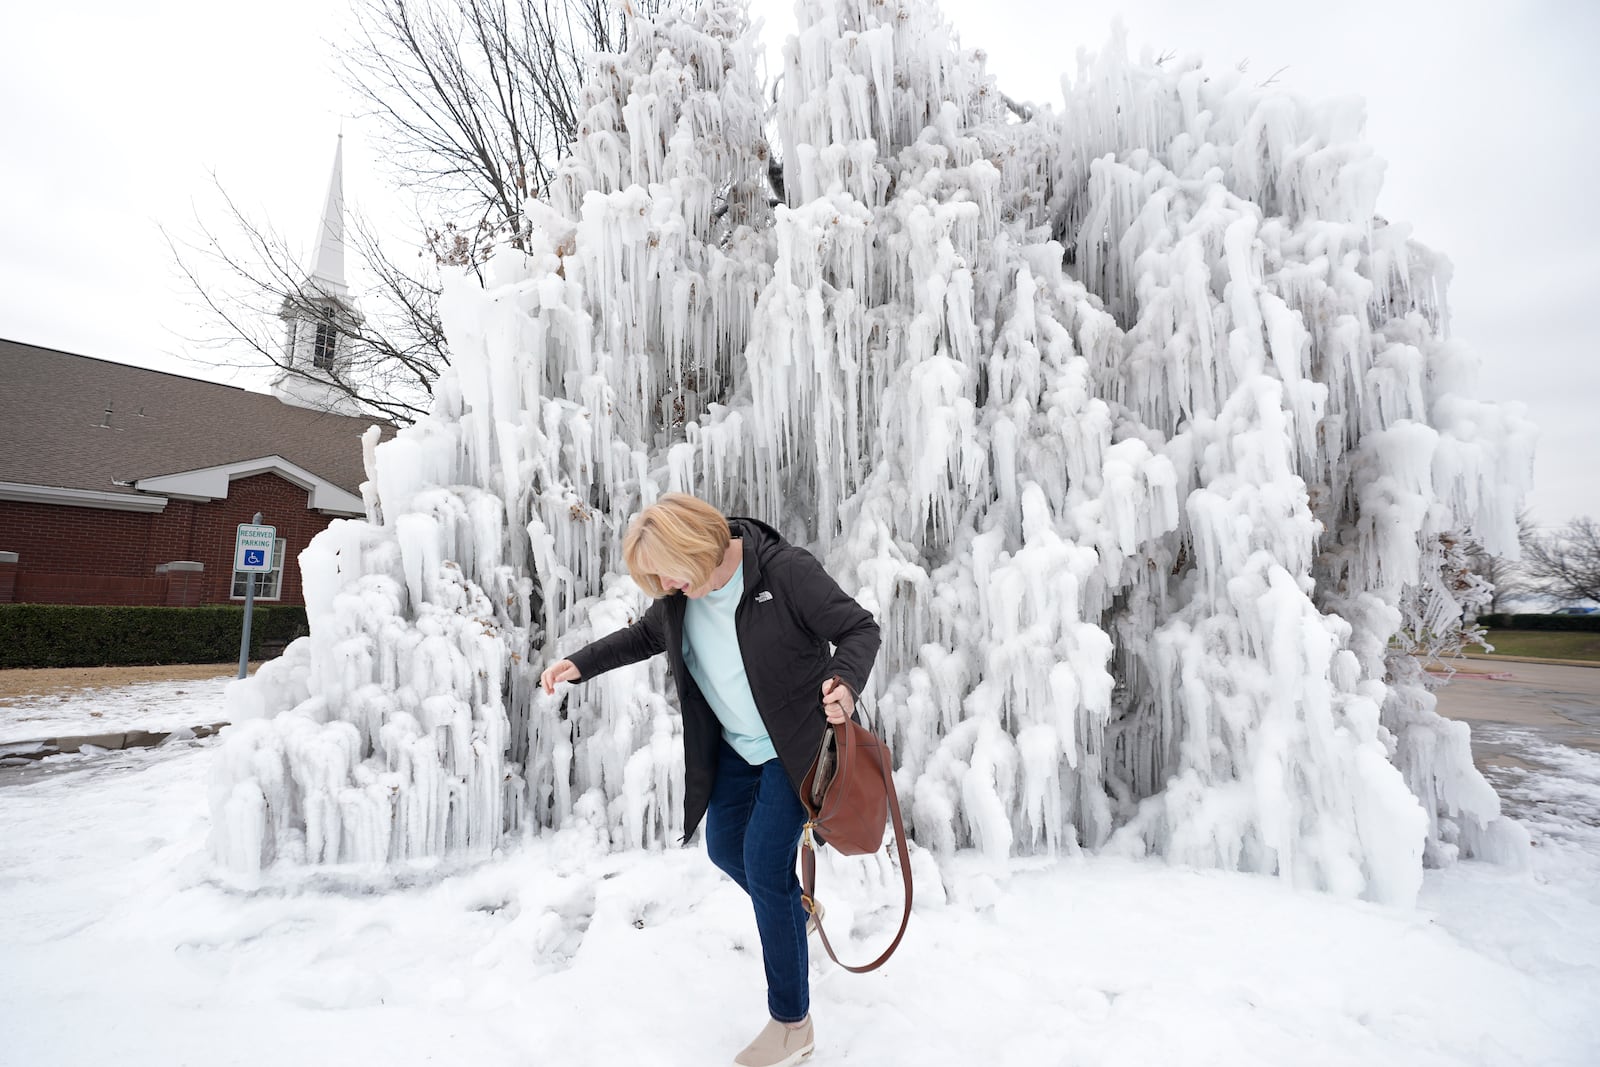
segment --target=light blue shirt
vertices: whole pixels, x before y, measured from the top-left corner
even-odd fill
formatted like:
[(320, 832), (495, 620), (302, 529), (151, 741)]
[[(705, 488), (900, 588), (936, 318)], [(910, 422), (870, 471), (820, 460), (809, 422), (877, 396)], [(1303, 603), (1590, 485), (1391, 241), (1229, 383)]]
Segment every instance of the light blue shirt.
[(722, 725), (724, 738), (747, 763), (757, 766), (776, 758), (776, 752), (755, 703), (741, 655), (735, 624), (735, 611), (744, 591), (742, 563), (724, 587), (687, 602), (684, 624), (684, 657), (686, 666)]

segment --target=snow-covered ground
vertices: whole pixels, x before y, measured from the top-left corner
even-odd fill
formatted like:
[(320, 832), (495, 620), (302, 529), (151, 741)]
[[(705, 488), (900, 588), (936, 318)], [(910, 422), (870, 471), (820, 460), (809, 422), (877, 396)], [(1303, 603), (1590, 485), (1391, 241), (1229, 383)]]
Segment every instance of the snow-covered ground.
[[(348, 870), (243, 893), (219, 878), (205, 851), (212, 740), (91, 757), (58, 757), (58, 773), (0, 780), (0, 1063), (21, 1065), (426, 1064), (696, 1065), (726, 1063), (763, 1022), (763, 985), (748, 904), (698, 849), (608, 855), (584, 827), (528, 842), (473, 868), (419, 868), (400, 878)], [(819, 1064), (909, 1065), (1382, 1064), (1594, 1064), (1600, 1055), (1600, 756), (1514, 737), (1545, 771), (1497, 770), (1498, 783), (1539, 842), (1530, 872), (1471, 863), (1429, 873), (1420, 908), (1399, 910), (1293, 890), (1271, 879), (1101, 858), (992, 865), (973, 856), (919, 869), (918, 904), (905, 945), (882, 971), (862, 978), (813, 962)], [(838, 861), (821, 875), (832, 931), (857, 934), (849, 956), (868, 958), (892, 931), (898, 897), (882, 871)], [(116, 695), (106, 689), (61, 702), (52, 712), (62, 734), (114, 707), (154, 700), (174, 724), (211, 720), (217, 696), (188, 681)]]
[(231, 673), (208, 679), (145, 682), (121, 686), (109, 686), (55, 692), (0, 701), (0, 744), (138, 730), (162, 732), (225, 721), (222, 696), (233, 677)]

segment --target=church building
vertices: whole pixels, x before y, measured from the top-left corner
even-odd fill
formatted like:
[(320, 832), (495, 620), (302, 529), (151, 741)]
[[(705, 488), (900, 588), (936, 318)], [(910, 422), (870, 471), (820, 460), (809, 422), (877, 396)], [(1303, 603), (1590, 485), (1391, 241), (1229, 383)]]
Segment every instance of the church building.
[(362, 441), (373, 420), (359, 415), (333, 378), (350, 355), (349, 325), (360, 321), (345, 282), (341, 145), (336, 154), (315, 262), (298, 299), (284, 300), (285, 358), (272, 395), (0, 339), (0, 602), (150, 605), (224, 604), (243, 601), (252, 576), (232, 570), (236, 528), (257, 514), (277, 531), (271, 572), (254, 576), (258, 601), (303, 604), (296, 555), (335, 518), (364, 516)]

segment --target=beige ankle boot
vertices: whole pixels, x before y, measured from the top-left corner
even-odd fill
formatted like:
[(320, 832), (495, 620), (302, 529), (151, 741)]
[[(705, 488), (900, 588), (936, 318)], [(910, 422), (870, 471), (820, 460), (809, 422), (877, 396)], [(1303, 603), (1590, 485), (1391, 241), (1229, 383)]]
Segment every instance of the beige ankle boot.
[(814, 1047), (814, 1039), (812, 1021), (809, 1014), (800, 1027), (792, 1028), (776, 1020), (771, 1020), (754, 1041), (734, 1059), (734, 1067), (789, 1067), (810, 1056)]

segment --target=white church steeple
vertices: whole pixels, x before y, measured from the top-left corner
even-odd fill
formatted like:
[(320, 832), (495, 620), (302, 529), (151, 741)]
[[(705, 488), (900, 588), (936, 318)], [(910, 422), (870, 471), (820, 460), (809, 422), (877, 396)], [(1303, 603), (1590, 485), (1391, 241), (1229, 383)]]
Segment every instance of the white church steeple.
[(359, 407), (338, 383), (346, 379), (353, 354), (354, 329), (363, 319), (350, 298), (345, 274), (344, 209), (341, 132), (337, 145), (311, 273), (296, 294), (285, 297), (279, 313), (286, 324), (286, 340), (280, 372), (272, 384), (272, 392), (285, 402), (305, 407), (354, 415)]
[(344, 199), (342, 183), (342, 132), (338, 139), (331, 177), (319, 237), (319, 243), (311, 279), (332, 296), (343, 298), (348, 293), (344, 275)]

